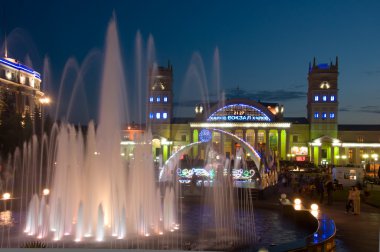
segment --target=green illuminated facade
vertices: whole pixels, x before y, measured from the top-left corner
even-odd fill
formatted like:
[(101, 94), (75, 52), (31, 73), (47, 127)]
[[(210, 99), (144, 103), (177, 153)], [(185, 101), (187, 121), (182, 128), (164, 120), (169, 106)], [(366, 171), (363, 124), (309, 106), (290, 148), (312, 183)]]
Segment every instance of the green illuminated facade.
[[(279, 160), (310, 161), (316, 165), (331, 164), (342, 166), (349, 164), (360, 165), (366, 162), (375, 161), (376, 154), (380, 152), (380, 125), (338, 125), (339, 104), (338, 85), (338, 59), (328, 64), (317, 64), (315, 58), (309, 66), (307, 79), (308, 85), (306, 105), (307, 105), (307, 117), (288, 118), (283, 116), (284, 108), (281, 104), (260, 102), (244, 98), (235, 98), (210, 104), (194, 104), (195, 116), (190, 118), (173, 118), (173, 92), (172, 88), (173, 78), (173, 70), (171, 66), (158, 68), (151, 76), (147, 115), (151, 126), (154, 139), (153, 144), (154, 154), (162, 156), (164, 160), (181, 147), (200, 140), (199, 135), (200, 131), (205, 128), (223, 130), (233, 134), (246, 142), (259, 152), (274, 156)], [(212, 135), (213, 148), (223, 155), (233, 157), (241, 146), (238, 142), (225, 134), (215, 131)], [(195, 157), (203, 158), (205, 153), (201, 146), (195, 146), (189, 154)]]

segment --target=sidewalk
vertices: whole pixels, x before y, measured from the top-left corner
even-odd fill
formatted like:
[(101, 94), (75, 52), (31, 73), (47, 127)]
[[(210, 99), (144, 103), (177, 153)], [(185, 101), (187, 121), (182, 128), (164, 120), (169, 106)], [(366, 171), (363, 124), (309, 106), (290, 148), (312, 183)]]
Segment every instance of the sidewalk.
[[(347, 214), (345, 210), (345, 202), (334, 202), (332, 206), (326, 205), (321, 205), (320, 210), (334, 220), (337, 229), (336, 236), (336, 252), (356, 251), (375, 252), (380, 252), (379, 242), (380, 230), (380, 209), (371, 206), (364, 203), (361, 204), (361, 214), (357, 215)], [(293, 199), (293, 193), (289, 187), (284, 188), (280, 186), (277, 195), (273, 195), (273, 198), (267, 200), (278, 200), (281, 193), (286, 193), (289, 199)], [(305, 199), (306, 202), (310, 201)], [(319, 202), (316, 202), (319, 206)], [(309, 207), (306, 204), (305, 207)]]
[(361, 204), (361, 214), (357, 215), (347, 214), (345, 210), (345, 202), (335, 202), (332, 206), (324, 205), (320, 209), (334, 220), (337, 228), (336, 239), (337, 252), (344, 251), (357, 251), (376, 252), (380, 251), (379, 245), (380, 227), (380, 210), (366, 204)]

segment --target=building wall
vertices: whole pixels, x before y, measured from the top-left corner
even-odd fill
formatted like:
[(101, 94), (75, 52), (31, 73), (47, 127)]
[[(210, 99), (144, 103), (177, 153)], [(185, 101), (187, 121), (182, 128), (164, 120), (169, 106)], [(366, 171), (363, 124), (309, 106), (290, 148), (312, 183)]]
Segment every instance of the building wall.
[(370, 143), (380, 143), (380, 131), (339, 131), (338, 133), (338, 137), (341, 141), (345, 142)]
[(40, 98), (42, 98), (44, 94), (41, 90), (41, 79), (39, 74), (33, 70), (21, 64), (17, 61), (13, 59), (7, 58), (0, 58), (0, 93), (7, 94), (13, 96), (11, 100), (14, 100), (16, 112), (24, 115), (27, 113), (33, 114), (35, 108), (40, 109)]

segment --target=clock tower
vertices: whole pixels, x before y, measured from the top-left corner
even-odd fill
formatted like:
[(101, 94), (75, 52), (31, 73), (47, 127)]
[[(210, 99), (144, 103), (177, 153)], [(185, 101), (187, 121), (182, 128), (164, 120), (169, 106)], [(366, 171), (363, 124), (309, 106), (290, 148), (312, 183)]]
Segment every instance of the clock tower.
[(317, 64), (314, 57), (313, 62), (309, 64), (308, 79), (307, 108), (308, 119), (310, 123), (310, 139), (313, 140), (325, 136), (332, 138), (337, 138), (338, 108), (338, 57), (336, 57), (335, 65), (331, 61), (329, 65), (325, 63)]
[[(150, 125), (153, 133), (159, 133), (156, 131), (162, 131), (161, 127), (168, 128), (164, 125), (170, 125), (171, 120), (173, 115), (173, 92), (172, 88), (173, 78), (173, 70), (172, 66), (169, 62), (167, 67), (160, 66), (152, 69), (149, 74), (148, 101), (147, 117), (148, 125)], [(161, 134), (168, 138), (170, 137), (170, 133), (167, 132), (166, 134)]]

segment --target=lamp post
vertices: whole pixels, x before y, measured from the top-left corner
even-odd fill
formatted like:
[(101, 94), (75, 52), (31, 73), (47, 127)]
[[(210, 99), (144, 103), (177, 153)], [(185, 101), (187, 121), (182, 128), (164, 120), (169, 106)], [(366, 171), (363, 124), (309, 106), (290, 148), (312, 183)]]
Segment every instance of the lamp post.
[(41, 106), (41, 135), (43, 134), (44, 128), (44, 106), (50, 105), (51, 101), (50, 97), (46, 96), (44, 96), (39, 99)]

